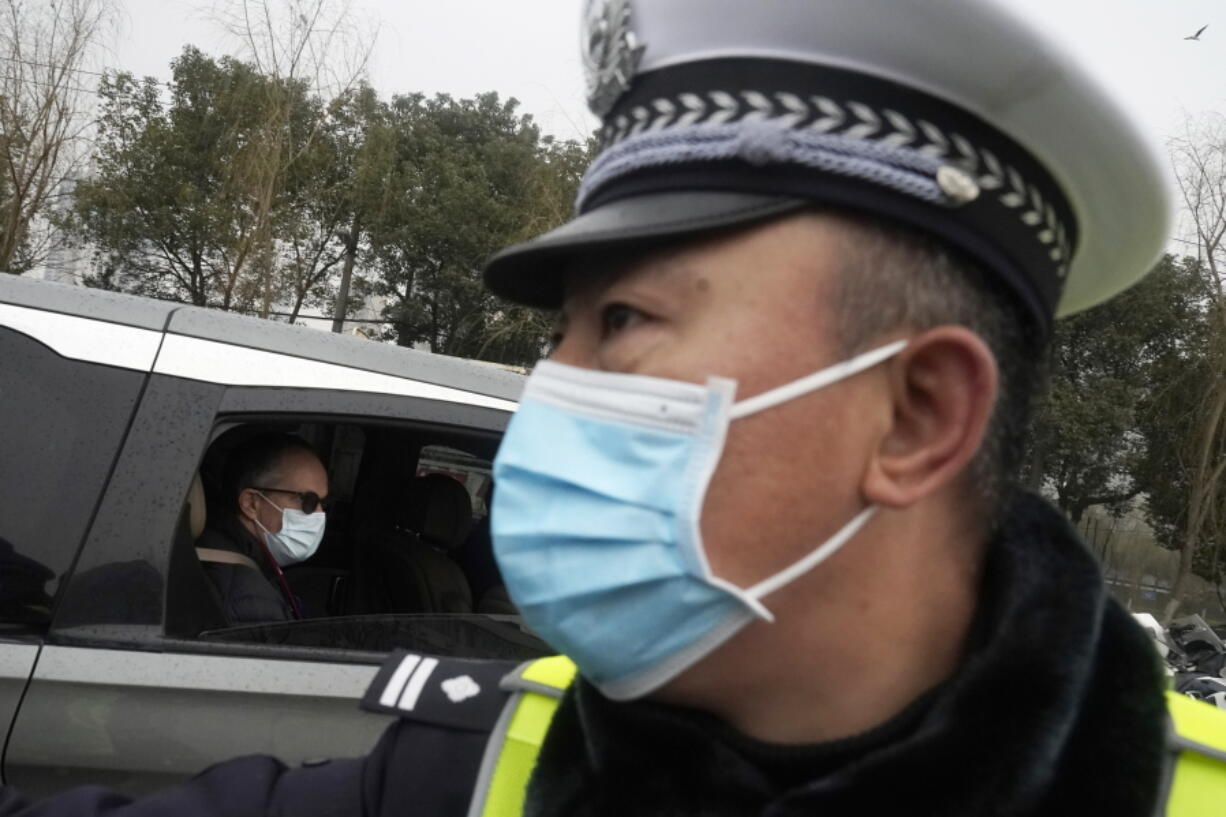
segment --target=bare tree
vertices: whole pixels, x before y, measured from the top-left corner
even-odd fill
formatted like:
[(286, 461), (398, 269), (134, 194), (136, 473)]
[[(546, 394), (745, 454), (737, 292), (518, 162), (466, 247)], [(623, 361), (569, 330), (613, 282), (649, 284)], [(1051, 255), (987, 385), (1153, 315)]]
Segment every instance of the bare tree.
[[(255, 289), (259, 315), (267, 318), (278, 299), (293, 294), (296, 315), (303, 295), (300, 247), (278, 239), (277, 210), (294, 211), (280, 207), (290, 173), (308, 155), (341, 100), (353, 92), (365, 76), (375, 40), (373, 32), (363, 31), (356, 21), (350, 0), (224, 0), (214, 9), (218, 19), (239, 44), (242, 56), (270, 81), (258, 87), (264, 97), (255, 108), (262, 118), (252, 137), (231, 168), (230, 186), (248, 201), (255, 226), (235, 255), (253, 266), (248, 278)], [(279, 225), (287, 234), (302, 235), (302, 225)], [(295, 257), (288, 263), (280, 264), (277, 259), (285, 252)], [(323, 247), (316, 247), (312, 253), (316, 260), (322, 258)], [(240, 264), (232, 270), (235, 277), (245, 272)], [(304, 100), (320, 103), (304, 111)]]
[(1222, 256), (1226, 234), (1226, 117), (1214, 114), (1186, 122), (1185, 133), (1171, 142), (1171, 153), (1183, 210), (1184, 228), (1195, 247), (1200, 268), (1203, 272), (1203, 294), (1206, 319), (1204, 375), (1199, 394), (1189, 395), (1190, 420), (1183, 462), (1188, 491), (1179, 568), (1164, 618), (1169, 621), (1176, 613), (1189, 582), (1197, 552), (1204, 546), (1220, 547), (1226, 537), (1226, 421), (1226, 279)]
[(366, 73), (375, 38), (374, 32), (363, 29), (355, 17), (352, 3), (346, 0), (224, 0), (214, 11), (222, 25), (239, 43), (242, 57), (254, 64), (257, 70), (265, 76), (305, 83), (309, 92), (329, 100), (341, 97), (354, 88)]
[(46, 210), (66, 189), (83, 154), (81, 140), (89, 125), (94, 93), (85, 87), (91, 53), (115, 11), (112, 0), (0, 0), (0, 272), (22, 273), (44, 260), (54, 238)]

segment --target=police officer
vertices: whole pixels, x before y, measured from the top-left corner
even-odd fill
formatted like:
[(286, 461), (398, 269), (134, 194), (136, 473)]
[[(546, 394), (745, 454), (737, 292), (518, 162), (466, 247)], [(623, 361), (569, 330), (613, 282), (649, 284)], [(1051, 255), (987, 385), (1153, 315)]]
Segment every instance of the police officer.
[(1150, 640), (1107, 594), (1094, 561), (1055, 509), (1011, 486), (1030, 395), (1054, 318), (1098, 304), (1140, 278), (1161, 251), (1170, 222), (1159, 157), (1121, 110), (1076, 66), (994, 0), (768, 0), (594, 0), (586, 6), (583, 45), (591, 106), (602, 119), (600, 151), (583, 180), (573, 221), (491, 260), (485, 282), (510, 301), (560, 310), (557, 350), (532, 374), (498, 456), (491, 532), (507, 588), (531, 627), (566, 656), (520, 666), (397, 653), (379, 673), (364, 705), (401, 716), (368, 758), (291, 770), (268, 758), (232, 760), (157, 798), (129, 804), (99, 791), (77, 791), (26, 811), (15, 793), (0, 813), (493, 815), (766, 814), (1220, 814), (1226, 797), (1226, 729), (1202, 703), (1166, 698)]

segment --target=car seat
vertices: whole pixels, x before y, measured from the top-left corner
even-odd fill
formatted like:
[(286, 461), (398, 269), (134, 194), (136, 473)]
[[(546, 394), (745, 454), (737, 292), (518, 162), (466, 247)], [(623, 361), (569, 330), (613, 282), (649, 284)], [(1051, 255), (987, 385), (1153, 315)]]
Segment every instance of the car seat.
[(172, 548), (167, 578), (165, 632), (172, 637), (194, 637), (205, 630), (220, 629), (229, 625), (215, 587), (205, 574), (195, 542), (203, 531), (207, 520), (205, 496), (200, 476), (196, 474), (193, 479), (178, 523)]
[(413, 478), (401, 502), (392, 507), (394, 529), (377, 535), (366, 545), (372, 549), (373, 566), (377, 567), (388, 613), (471, 613), (473, 605), (470, 586), (461, 568), (449, 555), (463, 544), (472, 526), (471, 500), (464, 486), (450, 477), (438, 473)]
[(520, 616), (519, 611), (511, 599), (505, 585), (500, 584), (491, 586), (483, 595), (475, 611), (482, 614)]

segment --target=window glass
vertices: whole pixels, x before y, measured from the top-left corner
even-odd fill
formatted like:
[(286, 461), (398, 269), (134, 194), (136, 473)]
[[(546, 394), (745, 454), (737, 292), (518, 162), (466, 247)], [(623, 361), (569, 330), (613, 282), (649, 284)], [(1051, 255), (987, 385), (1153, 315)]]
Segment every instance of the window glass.
[(82, 540), (133, 411), (143, 374), (136, 372), (64, 359), (28, 336), (0, 328), (0, 461), (0, 625), (42, 627), (49, 622), (52, 599)]
[[(168, 620), (194, 622), (194, 631), (169, 633), (216, 645), (260, 644), (366, 652), (402, 647), (458, 656), (512, 658), (547, 654), (548, 648), (523, 628), (505, 592), (492, 552), (487, 521), (492, 459), (498, 440), (489, 430), (388, 423), (286, 419), (279, 422), (235, 422), (219, 427), (201, 466), (208, 522), (187, 547), (233, 551), (243, 559), (218, 562), (214, 552), (195, 560), (172, 559), (168, 604), (172, 613), (178, 609), (174, 598), (213, 607), (207, 615), (171, 615)], [(270, 434), (289, 435), (310, 445), (327, 474), (326, 524), (321, 543), (309, 558), (284, 564), (266, 538), (275, 534), (276, 520), (264, 519), (268, 533), (243, 520), (241, 508), (236, 512), (235, 462), (244, 462), (253, 442)], [(281, 473), (277, 487), (299, 488), (292, 474)], [(247, 602), (254, 593), (268, 601), (254, 609)], [(290, 506), (300, 500), (286, 493), (276, 501)]]

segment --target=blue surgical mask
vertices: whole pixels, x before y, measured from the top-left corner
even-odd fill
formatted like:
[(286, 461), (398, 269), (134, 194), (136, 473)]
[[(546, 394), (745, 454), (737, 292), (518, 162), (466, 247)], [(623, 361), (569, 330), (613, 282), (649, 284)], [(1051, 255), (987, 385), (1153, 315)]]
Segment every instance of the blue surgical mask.
[(734, 402), (736, 381), (712, 377), (705, 386), (660, 378), (587, 370), (547, 361), (535, 367), (493, 465), (496, 488), (491, 512), (492, 538), (504, 581), (526, 624), (548, 643), (574, 660), (584, 676), (610, 698), (624, 700), (649, 694), (707, 655), (755, 618), (774, 619), (761, 600), (829, 557), (866, 523), (875, 509), (869, 506), (808, 555), (753, 587), (741, 588), (712, 574), (702, 543), (700, 523), (706, 489), (721, 457), (729, 423), (837, 382), (890, 358), (907, 345), (901, 340), (741, 402)]
[(314, 555), (322, 541), (326, 526), (326, 514), (322, 510), (309, 514), (297, 509), (278, 506), (258, 490), (256, 494), (282, 512), (281, 529), (274, 533), (265, 528), (257, 518), (253, 519), (263, 532), (265, 543), (277, 564), (282, 567), (302, 562)]

